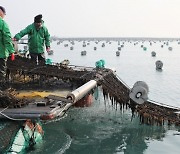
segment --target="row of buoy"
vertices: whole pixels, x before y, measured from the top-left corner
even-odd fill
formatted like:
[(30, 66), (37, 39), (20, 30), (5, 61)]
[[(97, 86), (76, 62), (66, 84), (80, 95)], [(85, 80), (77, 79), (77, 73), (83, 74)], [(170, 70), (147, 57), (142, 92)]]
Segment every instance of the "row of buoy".
[[(160, 41), (156, 40), (144, 40), (146, 39), (138, 40), (129, 39), (125, 40), (124, 39), (122, 40), (117, 39), (115, 40), (113, 39), (114, 42), (118, 42), (118, 45), (120, 45), (120, 43), (124, 44), (126, 42), (132, 43), (133, 42), (140, 43), (140, 42), (142, 43), (149, 42), (150, 44), (158, 42), (163, 42), (163, 44), (167, 45), (170, 43), (168, 42), (173, 42), (173, 40), (166, 40), (167, 41), (163, 40), (158, 40)], [(98, 43), (102, 41), (102, 39), (96, 40), (93, 39), (89, 40), (80, 40), (76, 39), (72, 40), (64, 39), (59, 39), (55, 38), (57, 39), (51, 39), (51, 41), (55, 41), (59, 42), (68, 41), (73, 44), (75, 40), (76, 41), (81, 42), (83, 41), (83, 43), (89, 42), (91, 41), (95, 41), (93, 42)], [(110, 40), (106, 40), (105, 42), (111, 44), (111, 41)], [(175, 41), (179, 42), (177, 43), (180, 44), (180, 41), (178, 40), (174, 40)], [(22, 43), (24, 40), (21, 40)]]
[[(123, 44), (119, 45), (121, 44), (118, 42), (119, 48), (118, 46), (118, 50), (122, 50), (120, 49), (124, 47), (124, 41)], [(148, 48), (143, 45), (141, 45), (141, 49), (142, 47), (145, 52), (147, 49)], [(86, 47), (88, 45), (90, 44), (88, 42), (86, 46), (86, 42), (83, 42), (83, 45), (81, 46)], [(172, 47), (168, 47), (168, 50), (171, 51), (172, 51), (173, 48)], [(68, 46), (67, 42), (65, 45), (64, 43), (64, 47), (68, 47)], [(105, 47), (105, 43), (102, 43), (102, 47)], [(69, 42), (73, 45), (74, 45), (74, 42)], [(167, 44), (165, 41), (164, 44), (169, 45), (167, 41)], [(70, 47), (70, 50), (73, 50), (73, 47)], [(135, 43), (133, 44), (135, 45), (139, 43), (137, 42)], [(60, 42), (57, 42), (57, 44), (60, 44)], [(164, 45), (161, 45), (162, 49)], [(96, 47), (93, 49), (96, 50)], [(152, 44), (150, 41), (151, 45), (152, 45)], [(94, 42), (97, 43), (99, 42)], [(131, 43), (131, 42), (130, 41), (130, 43)]]

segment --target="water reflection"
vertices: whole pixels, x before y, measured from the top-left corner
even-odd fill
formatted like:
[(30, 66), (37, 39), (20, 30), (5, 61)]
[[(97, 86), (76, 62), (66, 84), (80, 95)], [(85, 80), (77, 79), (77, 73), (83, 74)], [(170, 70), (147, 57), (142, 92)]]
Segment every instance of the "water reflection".
[[(92, 107), (88, 108), (74, 108), (68, 111), (68, 116), (60, 121), (44, 125), (45, 133), (44, 143), (41, 147), (37, 147), (38, 153), (54, 153), (79, 154), (89, 153), (98, 154), (122, 153), (129, 154), (140, 154), (145, 152), (149, 147), (148, 145), (150, 142), (159, 141), (163, 143), (164, 138), (166, 138), (166, 134), (168, 133), (169, 129), (167, 126), (160, 127), (156, 126), (140, 125), (138, 117), (134, 118), (131, 122), (131, 115), (130, 111), (124, 111), (116, 110), (112, 107), (105, 108), (103, 103), (98, 101)], [(176, 131), (175, 128), (171, 127), (170, 129)]]
[[(48, 153), (85, 154), (102, 154), (100, 153), (109, 154), (113, 153), (138, 154), (145, 153), (149, 150), (149, 153), (162, 153), (162, 151), (166, 154), (179, 152), (179, 139), (175, 137), (180, 135), (172, 135), (177, 133), (178, 128), (164, 126), (160, 127), (154, 126), (140, 125), (139, 120), (136, 116), (131, 123), (131, 111), (124, 111), (116, 110), (111, 104), (107, 102), (105, 107), (103, 100), (100, 99), (96, 101), (92, 107), (88, 108), (76, 108), (69, 110), (67, 116), (59, 121), (44, 125), (45, 134), (43, 142), (36, 146), (34, 150), (27, 152), (29, 153), (50, 154)], [(179, 49), (180, 49), (179, 42), (169, 42), (173, 47), (173, 51), (169, 51), (165, 44), (161, 49), (161, 41), (152, 42), (144, 41), (134, 41), (134, 44), (128, 41), (120, 41), (118, 42), (112, 41), (112, 44), (106, 44), (102, 49), (102, 44), (99, 39), (98, 41), (91, 41), (89, 46), (84, 47), (83, 50), (87, 51), (87, 56), (81, 56), (80, 51), (82, 52), (82, 42), (76, 41), (75, 42), (73, 50), (70, 50), (68, 41), (64, 41), (58, 44), (54, 42), (51, 46), (55, 49), (54, 55), (48, 58), (52, 58), (54, 62), (59, 62), (65, 59), (70, 59), (70, 64), (84, 66), (90, 66), (94, 67), (97, 60), (102, 59), (106, 60), (107, 67), (112, 68), (116, 68), (118, 74), (130, 87), (138, 80), (147, 82), (150, 88), (150, 98), (163, 103), (169, 103), (170, 105), (179, 106), (177, 102), (179, 99), (179, 92), (176, 90), (180, 88), (179, 84), (180, 74), (178, 70), (180, 54)], [(156, 70), (154, 64), (157, 59), (162, 59), (165, 65), (163, 71), (159, 70)], [(157, 57), (151, 57), (150, 55), (151, 51), (156, 51)], [(117, 49), (122, 51), (120, 57), (115, 56)], [(142, 49), (146, 46), (146, 50)], [(170, 130), (173, 133), (169, 134)], [(98, 97), (102, 98), (104, 97), (100, 96)]]

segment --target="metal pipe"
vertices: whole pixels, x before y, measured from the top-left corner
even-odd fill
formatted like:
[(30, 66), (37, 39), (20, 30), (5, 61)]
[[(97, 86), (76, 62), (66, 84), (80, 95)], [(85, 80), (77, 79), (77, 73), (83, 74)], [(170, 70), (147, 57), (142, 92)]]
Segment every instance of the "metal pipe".
[(75, 103), (82, 98), (91, 90), (97, 85), (97, 81), (93, 80), (90, 80), (90, 81), (83, 85), (77, 89), (69, 93), (66, 98), (69, 99), (71, 99), (73, 101), (73, 105)]

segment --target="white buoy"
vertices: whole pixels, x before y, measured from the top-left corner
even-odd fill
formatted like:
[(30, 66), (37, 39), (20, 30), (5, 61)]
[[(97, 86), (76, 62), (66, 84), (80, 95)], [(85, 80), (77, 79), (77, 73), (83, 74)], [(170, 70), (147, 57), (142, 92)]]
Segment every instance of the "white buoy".
[(116, 51), (116, 56), (120, 56), (120, 51)]
[(173, 51), (171, 50), (174, 48), (170, 47), (168, 49), (169, 51)]
[(102, 43), (102, 47), (105, 47), (105, 43)]
[(85, 51), (81, 51), (81, 54), (82, 56), (86, 55), (86, 51), (84, 50)]
[(156, 52), (154, 51), (151, 52), (152, 57), (155, 57), (156, 56)]
[(156, 69), (162, 69), (163, 65), (163, 62), (159, 60), (157, 60), (155, 64), (156, 64)]
[(138, 104), (142, 104), (146, 101), (148, 100), (148, 96), (149, 88), (147, 84), (145, 82), (141, 81), (137, 81), (134, 85), (130, 92), (129, 96), (131, 100), (132, 100), (136, 103)]
[(118, 50), (121, 50), (121, 47), (118, 47)]

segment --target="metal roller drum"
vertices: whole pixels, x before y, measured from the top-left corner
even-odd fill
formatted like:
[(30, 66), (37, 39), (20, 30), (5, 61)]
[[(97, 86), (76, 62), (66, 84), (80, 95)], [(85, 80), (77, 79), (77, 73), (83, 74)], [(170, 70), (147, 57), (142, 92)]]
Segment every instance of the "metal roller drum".
[(148, 96), (149, 88), (147, 84), (145, 82), (141, 81), (137, 81), (134, 85), (130, 92), (129, 96), (132, 100), (138, 104), (143, 104), (146, 100), (147, 102)]
[(69, 93), (66, 98), (69, 99), (70, 99), (74, 102), (72, 103), (75, 103), (82, 98), (87, 94), (88, 94), (88, 92), (92, 90), (92, 89), (96, 87), (97, 83), (95, 80), (90, 80), (90, 81), (83, 85), (77, 89)]

